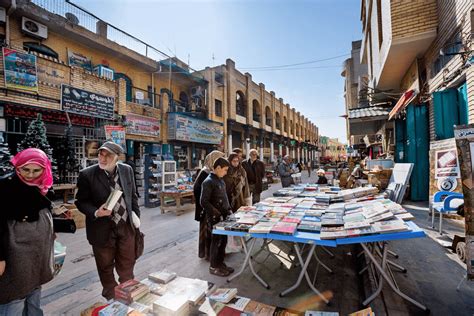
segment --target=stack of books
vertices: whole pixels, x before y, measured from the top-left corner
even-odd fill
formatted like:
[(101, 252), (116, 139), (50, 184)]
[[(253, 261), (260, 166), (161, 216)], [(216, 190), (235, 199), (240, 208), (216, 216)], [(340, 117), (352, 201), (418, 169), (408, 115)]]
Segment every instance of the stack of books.
[(166, 284), (172, 280), (176, 277), (176, 273), (172, 272), (169, 272), (165, 270), (163, 270), (163, 271), (151, 273), (148, 277), (149, 279), (158, 283)]
[(99, 316), (126, 316), (128, 312), (128, 306), (124, 305), (123, 303), (119, 302), (116, 301), (104, 308), (99, 311)]
[(150, 292), (148, 287), (144, 284), (132, 279), (121, 284), (116, 286), (114, 291), (115, 293), (115, 299), (122, 302), (126, 304), (130, 304), (133, 302), (138, 300)]
[(271, 233), (281, 234), (288, 235), (293, 235), (295, 232), (297, 228), (298, 224), (297, 223), (281, 222), (282, 221), (275, 223), (271, 230)]
[(219, 288), (214, 291), (208, 295), (209, 299), (226, 304), (236, 297), (237, 293), (237, 289), (235, 288)]
[(376, 233), (390, 233), (397, 232), (408, 231), (409, 229), (406, 225), (403, 220), (397, 219), (392, 220), (376, 222), (371, 225)]
[(153, 312), (155, 315), (166, 316), (184, 316), (189, 315), (190, 305), (186, 296), (172, 293), (166, 293), (153, 303)]
[(260, 233), (265, 234), (270, 233), (272, 229), (275, 224), (275, 222), (271, 221), (261, 221), (255, 225), (251, 228), (249, 230), (250, 233)]

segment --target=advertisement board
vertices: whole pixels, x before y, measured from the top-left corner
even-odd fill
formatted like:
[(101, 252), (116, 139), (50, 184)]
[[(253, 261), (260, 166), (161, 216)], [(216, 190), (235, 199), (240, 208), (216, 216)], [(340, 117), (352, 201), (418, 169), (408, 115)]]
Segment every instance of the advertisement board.
[(4, 47), (3, 51), (5, 82), (6, 88), (19, 89), (34, 92), (38, 92), (38, 87), (37, 64), (36, 56)]
[(115, 97), (107, 96), (73, 87), (68, 85), (63, 84), (61, 87), (61, 101), (62, 109), (67, 112), (96, 117), (97, 118), (112, 119), (114, 114)]
[(169, 139), (183, 141), (200, 143), (213, 144), (220, 145), (223, 137), (223, 126), (219, 123), (200, 119), (177, 113), (170, 113), (168, 117), (168, 135)]

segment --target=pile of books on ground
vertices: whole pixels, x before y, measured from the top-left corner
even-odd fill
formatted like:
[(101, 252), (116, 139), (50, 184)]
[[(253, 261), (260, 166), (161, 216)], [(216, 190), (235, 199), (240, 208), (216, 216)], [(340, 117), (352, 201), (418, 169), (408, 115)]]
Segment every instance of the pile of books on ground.
[(218, 230), (225, 230), (245, 232), (260, 234), (280, 234), (293, 235), (299, 232), (320, 233), (320, 239), (333, 239), (373, 234), (408, 231), (409, 227), (404, 223), (414, 217), (399, 205), (379, 195), (361, 199), (364, 195), (373, 193), (373, 188), (359, 188), (348, 190), (334, 190), (318, 194), (331, 197), (327, 192), (333, 192), (333, 196), (342, 197), (343, 202), (336, 203), (324, 202), (319, 197), (297, 197), (285, 196), (268, 198), (252, 206), (241, 207), (232, 218), (217, 224), (214, 228)]

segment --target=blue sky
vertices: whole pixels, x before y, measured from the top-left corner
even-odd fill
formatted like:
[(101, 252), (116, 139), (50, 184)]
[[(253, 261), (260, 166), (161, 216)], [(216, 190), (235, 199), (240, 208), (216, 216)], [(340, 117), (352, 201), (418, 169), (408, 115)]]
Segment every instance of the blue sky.
[[(343, 79), (340, 75), (343, 61), (349, 57), (352, 41), (361, 39), (360, 8), (360, 0), (319, 0), (307, 1), (299, 0), (277, 1), (259, 0), (219, 1), (85, 0), (73, 0), (73, 2), (83, 7), (101, 18), (150, 44), (170, 55), (175, 55), (184, 61), (190, 61), (190, 66), (195, 69), (201, 69), (207, 66), (223, 64), (228, 57), (234, 60), (239, 71), (251, 73), (254, 81), (264, 83), (268, 91), (275, 91), (277, 98), (281, 97), (317, 125), (322, 135), (336, 137), (346, 143), (345, 120), (338, 115), (344, 114)], [(345, 55), (329, 60), (289, 67), (258, 69), (256, 67), (276, 66), (301, 63)]]

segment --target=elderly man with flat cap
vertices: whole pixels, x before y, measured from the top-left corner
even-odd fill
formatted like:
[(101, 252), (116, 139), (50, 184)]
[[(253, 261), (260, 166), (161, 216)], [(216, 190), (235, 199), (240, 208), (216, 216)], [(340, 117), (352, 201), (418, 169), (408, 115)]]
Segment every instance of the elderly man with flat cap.
[[(87, 238), (92, 247), (101, 283), (103, 287), (102, 295), (108, 300), (114, 299), (114, 288), (117, 284), (114, 274), (114, 267), (118, 275), (120, 284), (135, 277), (133, 271), (136, 260), (135, 249), (135, 229), (140, 213), (134, 180), (133, 169), (128, 165), (118, 162), (119, 156), (123, 151), (121, 146), (108, 140), (99, 149), (98, 164), (91, 166), (80, 171), (77, 184), (76, 205), (80, 211), (86, 215), (86, 230)], [(113, 209), (106, 209), (105, 204), (112, 190), (122, 190), (122, 195)]]

